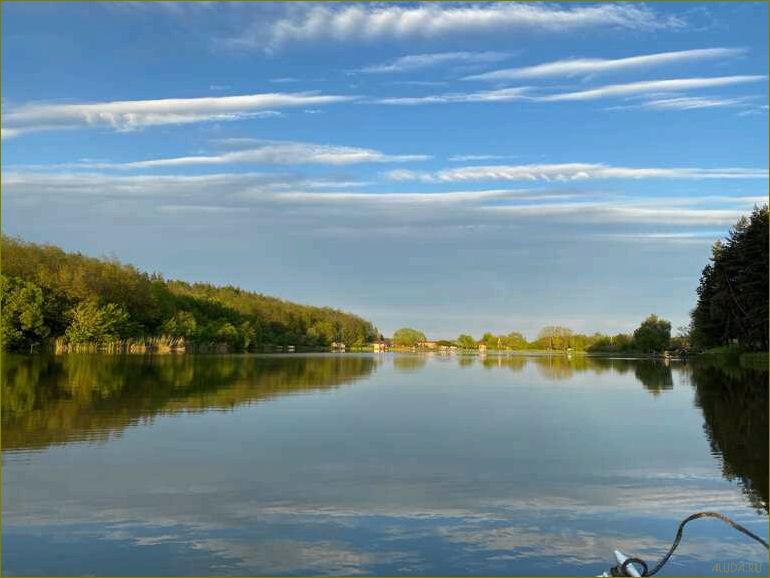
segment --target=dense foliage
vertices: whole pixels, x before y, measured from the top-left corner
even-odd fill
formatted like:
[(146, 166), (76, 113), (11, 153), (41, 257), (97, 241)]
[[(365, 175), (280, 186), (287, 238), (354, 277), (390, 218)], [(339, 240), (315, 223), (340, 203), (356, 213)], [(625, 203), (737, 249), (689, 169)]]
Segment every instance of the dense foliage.
[(618, 334), (611, 337), (605, 336), (600, 336), (586, 349), (590, 352), (601, 353), (660, 353), (667, 350), (683, 348), (681, 341), (672, 340), (671, 333), (671, 323), (651, 313), (631, 335), (625, 334)]
[(527, 342), (525, 337), (521, 333), (513, 331), (505, 335), (500, 335), (496, 336), (489, 332), (485, 333), (484, 334), (481, 341), (488, 349), (495, 350), (518, 350), (527, 348)]
[(51, 245), (37, 245), (12, 238), (2, 237), (2, 280), (0, 286), (3, 348), (11, 350), (28, 350), (50, 338), (62, 338), (71, 343), (108, 343), (121, 340), (163, 336), (175, 340), (199, 344), (226, 344), (233, 350), (246, 350), (265, 345), (327, 345), (334, 341), (355, 345), (371, 340), (377, 333), (371, 322), (338, 310), (301, 305), (228, 286), (220, 287), (209, 284), (168, 281), (158, 274), (148, 274), (114, 260), (91, 258), (78, 253), (68, 253)]
[(469, 335), (465, 334), (460, 334), (456, 341), (456, 346), (462, 349), (471, 349), (477, 347), (477, 343), (473, 337)]
[(425, 342), (426, 338), (425, 334), (417, 330), (410, 328), (400, 328), (394, 332), (393, 338), (392, 340), (395, 345), (399, 346), (412, 347)]
[(736, 344), (745, 350), (768, 351), (768, 206), (754, 208), (750, 216), (741, 218), (732, 229), (724, 242), (716, 242), (712, 249), (711, 262), (703, 269), (698, 290), (698, 302), (692, 313), (692, 344), (700, 349)]
[(484, 345), (488, 351), (585, 351), (597, 353), (658, 353), (671, 349), (685, 349), (686, 338), (681, 336), (671, 339), (671, 323), (651, 314), (641, 324), (632, 335), (624, 334), (608, 336), (597, 333), (590, 335), (576, 333), (566, 327), (554, 326), (544, 327), (538, 334), (536, 339), (530, 342), (521, 333), (514, 331), (507, 334), (496, 335), (487, 331), (478, 341), (468, 334), (461, 334), (454, 340), (440, 340), (433, 343), (426, 341), (424, 334), (417, 330), (405, 328), (397, 331), (392, 341), (395, 346), (454, 347), (461, 349), (476, 349)]
[(633, 332), (633, 343), (637, 350), (646, 353), (660, 352), (669, 348), (671, 340), (671, 322), (659, 318), (655, 315), (651, 315)]

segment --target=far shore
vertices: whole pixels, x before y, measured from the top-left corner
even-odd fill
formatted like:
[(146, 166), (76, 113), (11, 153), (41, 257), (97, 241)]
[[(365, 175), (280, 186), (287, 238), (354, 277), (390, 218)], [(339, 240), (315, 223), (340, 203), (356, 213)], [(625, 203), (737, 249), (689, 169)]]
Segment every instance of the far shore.
[(473, 356), (478, 357), (562, 357), (570, 358), (574, 356), (598, 358), (629, 359), (642, 359), (668, 361), (676, 361), (694, 358), (714, 359), (722, 362), (735, 363), (747, 367), (758, 369), (767, 369), (770, 363), (770, 355), (766, 352), (745, 352), (730, 348), (716, 348), (702, 352), (660, 352), (654, 353), (632, 352), (593, 352), (581, 350), (554, 350), (528, 349), (512, 350), (408, 347), (400, 346), (389, 346), (385, 348), (377, 344), (347, 347), (340, 345), (333, 347), (321, 346), (266, 345), (245, 351), (233, 351), (225, 344), (214, 344), (207, 346), (193, 346), (187, 345), (156, 347), (152, 339), (145, 342), (139, 340), (130, 342), (116, 342), (104, 344), (87, 343), (66, 347), (59, 343), (45, 345), (36, 349), (30, 353), (52, 353), (57, 355), (73, 353), (153, 355), (270, 354), (372, 353), (377, 354), (389, 353), (449, 357)]

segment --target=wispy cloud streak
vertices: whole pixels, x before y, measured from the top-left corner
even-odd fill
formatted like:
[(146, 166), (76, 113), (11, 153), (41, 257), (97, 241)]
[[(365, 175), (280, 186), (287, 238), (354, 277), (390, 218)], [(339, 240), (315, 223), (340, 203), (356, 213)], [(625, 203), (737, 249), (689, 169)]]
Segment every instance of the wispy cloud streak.
[(37, 130), (50, 130), (58, 128), (107, 127), (119, 131), (129, 131), (151, 126), (216, 121), (236, 120), (274, 114), (271, 109), (322, 105), (355, 100), (354, 96), (327, 95), (310, 92), (293, 93), (270, 93), (235, 96), (118, 101), (76, 104), (44, 104), (16, 107), (3, 112), (3, 131), (22, 132)]
[(509, 53), (489, 51), (483, 52), (475, 52), (460, 51), (452, 52), (406, 55), (389, 62), (363, 67), (357, 71), (369, 74), (381, 74), (407, 72), (448, 64), (473, 64), (498, 62), (510, 57)]
[(542, 219), (580, 224), (623, 223), (694, 226), (712, 225), (725, 226), (732, 224), (756, 201), (756, 197), (725, 197), (718, 207), (691, 197), (632, 198), (623, 195), (565, 189), (499, 189), (423, 192), (373, 192), (312, 190), (314, 182), (300, 176), (264, 173), (197, 175), (117, 175), (106, 173), (51, 173), (6, 171), (2, 175), (2, 186), (9, 199), (44, 197), (51, 202), (67, 202), (78, 199), (89, 204), (99, 201), (130, 201), (156, 208), (159, 213), (223, 214), (244, 213), (247, 207), (258, 207), (261, 218), (300, 211), (309, 222), (326, 228), (335, 222), (348, 226), (352, 220), (381, 225), (390, 219), (426, 222), (450, 222), (460, 226), (493, 226), (520, 220), (537, 221)]
[(200, 155), (155, 159), (122, 163), (80, 163), (68, 166), (95, 169), (138, 169), (206, 165), (248, 164), (289, 165), (313, 164), (330, 165), (348, 165), (364, 163), (388, 163), (418, 161), (430, 159), (428, 155), (390, 155), (374, 149), (298, 142), (266, 141), (255, 147), (209, 155)]
[(566, 7), (548, 4), (496, 4), (472, 3), (468, 4), (422, 4), (414, 6), (390, 5), (350, 5), (318, 6), (291, 11), (275, 20), (257, 22), (247, 31), (224, 42), (231, 47), (251, 49), (274, 50), (283, 46), (300, 42), (329, 41), (337, 42), (370, 41), (389, 39), (440, 38), (460, 34), (510, 33), (517, 30), (537, 30), (549, 32), (561, 32), (589, 28), (612, 28), (646, 30), (681, 27), (683, 23), (680, 18), (663, 16), (643, 5), (611, 4)]
[(393, 105), (411, 105), (434, 104), (478, 102), (504, 102), (527, 99), (526, 93), (531, 89), (528, 87), (515, 87), (503, 89), (482, 91), (467, 93), (458, 92), (424, 96), (420, 97), (392, 97), (382, 98), (372, 101), (380, 104)]
[(523, 86), (472, 92), (458, 92), (410, 97), (390, 97), (374, 99), (369, 102), (388, 105), (414, 105), (460, 103), (484, 103), (516, 101), (545, 102), (587, 101), (634, 96), (652, 96), (664, 94), (669, 95), (680, 91), (718, 87), (759, 82), (767, 79), (765, 75), (735, 75), (733, 76), (685, 78), (640, 81), (620, 84), (605, 85), (578, 91), (547, 93), (547, 87)]
[(462, 167), (432, 172), (409, 171), (404, 169), (385, 172), (386, 178), (397, 181), (416, 180), (426, 182), (497, 181), (571, 181), (595, 179), (768, 179), (768, 169), (744, 168), (650, 168), (617, 167), (601, 164), (574, 163), (554, 164), (500, 165)]
[(709, 48), (666, 52), (614, 59), (586, 58), (565, 59), (531, 66), (503, 69), (465, 77), (464, 80), (484, 80), (495, 81), (585, 75), (600, 73), (640, 69), (670, 64), (710, 59), (722, 59), (746, 53), (744, 48)]
[(629, 83), (600, 86), (592, 89), (539, 96), (537, 100), (546, 102), (594, 100), (598, 99), (657, 92), (667, 92), (741, 84), (763, 81), (768, 77), (761, 75), (735, 75), (733, 76), (685, 78), (640, 81)]

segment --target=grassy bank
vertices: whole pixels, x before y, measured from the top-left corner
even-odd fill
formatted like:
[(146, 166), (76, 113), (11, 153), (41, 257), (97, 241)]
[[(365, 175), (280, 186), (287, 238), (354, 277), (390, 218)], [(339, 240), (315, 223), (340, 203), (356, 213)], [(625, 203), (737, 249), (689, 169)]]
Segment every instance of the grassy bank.
[(766, 352), (747, 352), (738, 347), (732, 346), (723, 346), (705, 350), (701, 355), (705, 357), (717, 359), (721, 362), (729, 363), (739, 365), (743, 367), (758, 369), (767, 369), (770, 362), (770, 355)]

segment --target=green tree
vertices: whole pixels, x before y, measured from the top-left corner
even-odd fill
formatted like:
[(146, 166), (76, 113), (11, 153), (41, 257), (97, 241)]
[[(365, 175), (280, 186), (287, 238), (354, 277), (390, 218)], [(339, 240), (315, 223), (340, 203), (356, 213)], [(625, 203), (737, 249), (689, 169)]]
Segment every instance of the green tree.
[(574, 333), (568, 328), (557, 326), (547, 326), (540, 331), (536, 342), (540, 348), (551, 350), (566, 350), (570, 345), (570, 338)]
[(243, 321), (238, 327), (238, 331), (240, 338), (240, 347), (244, 350), (248, 350), (252, 348), (256, 345), (258, 337), (258, 332), (254, 324), (248, 321)]
[(477, 349), (477, 344), (475, 340), (471, 335), (461, 334), (456, 341), (458, 347), (462, 349)]
[(162, 333), (174, 339), (194, 339), (197, 333), (197, 322), (195, 318), (190, 312), (184, 311), (180, 311), (164, 323), (161, 329)]
[(44, 301), (42, 289), (36, 285), (17, 278), (0, 275), (0, 289), (1, 335), (3, 348), (9, 350), (27, 350), (41, 343), (49, 334), (44, 317)]
[(401, 328), (394, 332), (392, 340), (395, 345), (398, 346), (412, 347), (427, 340), (425, 334), (415, 329), (409, 328)]
[(711, 261), (703, 270), (697, 291), (698, 297), (697, 303), (691, 315), (692, 323), (691, 337), (694, 346), (699, 349), (736, 343), (745, 349), (768, 351), (768, 206), (755, 207), (749, 217), (743, 217), (733, 226), (725, 242), (717, 241), (712, 248)]
[(228, 345), (235, 349), (241, 349), (243, 345), (242, 337), (237, 328), (229, 322), (220, 323), (216, 330), (215, 339), (217, 343), (223, 343)]
[(669, 321), (659, 318), (654, 314), (647, 317), (638, 328), (634, 331), (633, 338), (634, 349), (647, 353), (661, 352), (669, 348), (671, 340), (671, 324)]
[(70, 313), (71, 321), (65, 332), (66, 339), (72, 343), (108, 343), (132, 336), (135, 329), (130, 322), (128, 314), (123, 307), (112, 303), (101, 306), (95, 300), (88, 300), (77, 305)]
[(328, 345), (338, 340), (337, 339), (338, 330), (331, 321), (318, 321), (311, 326), (307, 331), (307, 335), (312, 345)]
[(506, 335), (502, 337), (503, 344), (506, 349), (517, 350), (522, 350), (527, 348), (527, 340), (521, 333), (517, 332), (511, 332)]
[[(48, 336), (57, 337), (64, 335), (72, 323), (72, 313), (83, 303), (113, 303), (128, 315), (124, 333), (189, 339), (202, 343), (217, 343), (217, 332), (227, 322), (238, 331), (240, 347), (248, 348), (258, 344), (326, 345), (334, 341), (342, 341), (347, 344), (362, 343), (377, 335), (376, 328), (369, 322), (355, 315), (327, 307), (305, 306), (231, 286), (218, 287), (207, 283), (189, 283), (165, 279), (158, 273), (148, 274), (114, 260), (91, 258), (78, 253), (66, 253), (57, 247), (28, 243), (18, 239), (1, 236), (2, 271), (5, 275), (39, 287), (43, 297), (43, 317)], [(79, 340), (94, 332), (95, 320), (91, 319), (71, 328), (70, 335)], [(13, 330), (15, 326), (8, 323), (7, 344), (21, 339)], [(79, 312), (81, 317), (95, 314), (85, 304)], [(35, 341), (41, 338), (31, 334)]]
[(487, 332), (482, 335), (481, 341), (488, 349), (492, 350), (503, 349), (503, 344), (501, 338), (498, 337), (489, 332)]

